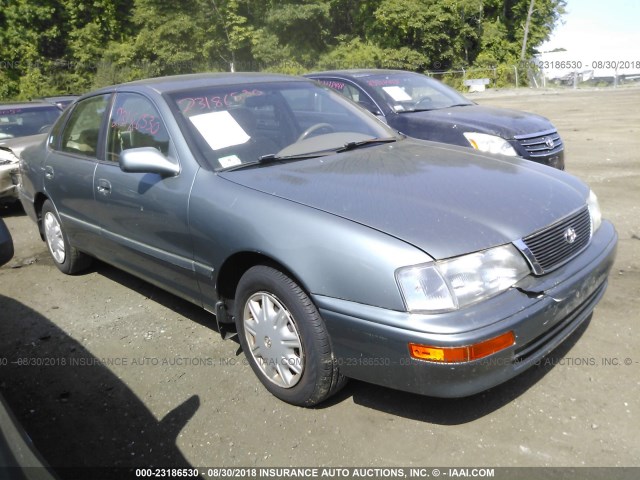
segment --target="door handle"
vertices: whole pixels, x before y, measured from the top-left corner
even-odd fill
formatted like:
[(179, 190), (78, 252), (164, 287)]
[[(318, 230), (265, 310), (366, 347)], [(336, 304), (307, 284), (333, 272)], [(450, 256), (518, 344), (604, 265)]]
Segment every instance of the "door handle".
[(45, 178), (50, 180), (54, 178), (54, 170), (52, 166), (45, 166), (43, 169)]
[(109, 195), (111, 192), (111, 186), (110, 182), (104, 179), (99, 179), (97, 182), (97, 191), (101, 194), (105, 195)]

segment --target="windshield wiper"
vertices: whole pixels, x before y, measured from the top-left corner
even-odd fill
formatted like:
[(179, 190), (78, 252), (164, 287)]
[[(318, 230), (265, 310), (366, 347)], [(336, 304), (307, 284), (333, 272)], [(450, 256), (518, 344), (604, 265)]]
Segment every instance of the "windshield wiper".
[(361, 141), (348, 142), (344, 144), (344, 146), (335, 150), (335, 152), (342, 152), (352, 150), (364, 146), (373, 144), (390, 143), (395, 142), (399, 139), (395, 137), (388, 137), (384, 138), (374, 138)]
[(458, 103), (460, 104), (455, 104), (449, 105), (442, 107), (424, 108), (421, 108), (409, 109), (396, 112), (400, 114), (407, 113), (411, 113), (429, 111), (440, 110), (453, 107), (457, 107), (470, 106), (474, 104), (472, 103)]
[(397, 111), (398, 114), (411, 113), (419, 112), (430, 111), (440, 109), (438, 108), (414, 108), (412, 109), (408, 109)]
[(270, 154), (261, 156), (258, 161), (260, 163), (267, 163), (292, 160), (306, 159), (330, 155), (334, 153), (338, 153), (358, 148), (367, 145), (382, 143), (390, 143), (399, 140), (395, 137), (387, 137), (385, 138), (373, 138), (360, 141), (354, 141), (345, 143), (342, 147), (334, 148), (312, 152), (283, 156), (279, 156), (276, 154)]
[(310, 152), (299, 154), (281, 156), (277, 154), (268, 154), (260, 156), (257, 163), (261, 164), (265, 164), (274, 162), (289, 161), (296, 160), (309, 159), (328, 155), (332, 153), (331, 151), (317, 151), (315, 152)]
[(334, 154), (355, 149), (367, 145), (385, 143), (389, 143), (397, 141), (398, 137), (388, 137), (386, 138), (373, 138), (361, 141), (348, 142), (341, 147), (318, 151), (289, 155), (281, 156), (276, 153), (268, 154), (260, 156), (257, 161), (254, 161), (240, 164), (223, 169), (225, 171), (231, 171), (268, 164), (291, 161), (310, 159)]
[(331, 154), (333, 151), (329, 152), (323, 151), (321, 152), (313, 152), (295, 155), (279, 156), (276, 154), (268, 154), (260, 156), (258, 160), (249, 162), (243, 163), (223, 169), (223, 171), (231, 171), (273, 163), (301, 160), (314, 158)]

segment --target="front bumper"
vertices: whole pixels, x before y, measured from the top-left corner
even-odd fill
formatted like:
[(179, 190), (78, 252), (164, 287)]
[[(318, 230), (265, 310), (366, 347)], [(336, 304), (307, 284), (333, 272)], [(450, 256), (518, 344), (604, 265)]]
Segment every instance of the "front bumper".
[(565, 162), (564, 158), (565, 154), (564, 149), (554, 154), (543, 156), (531, 156), (527, 151), (520, 152), (523, 158), (555, 168), (561, 170), (565, 170)]
[[(605, 220), (588, 247), (577, 257), (556, 271), (541, 277), (530, 277), (520, 285), (486, 302), (454, 313), (428, 316), (387, 310), (323, 296), (313, 296), (330, 334), (336, 359), (342, 373), (349, 377), (401, 390), (438, 397), (463, 397), (491, 388), (517, 375), (533, 365), (554, 349), (590, 317), (606, 288), (608, 275), (615, 259), (617, 235), (612, 224)], [(515, 345), (482, 359), (470, 362), (445, 364), (416, 360), (409, 356), (408, 342), (447, 347), (471, 345), (492, 338), (512, 330), (516, 339)]]

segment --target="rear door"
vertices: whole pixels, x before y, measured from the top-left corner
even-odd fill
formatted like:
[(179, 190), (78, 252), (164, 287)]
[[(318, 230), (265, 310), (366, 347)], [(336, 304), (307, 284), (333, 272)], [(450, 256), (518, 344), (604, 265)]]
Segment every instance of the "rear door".
[(111, 94), (105, 94), (87, 98), (75, 105), (64, 126), (57, 135), (53, 133), (49, 140), (50, 152), (43, 165), (44, 189), (57, 210), (70, 242), (81, 250), (96, 254), (100, 238), (100, 225), (94, 206), (94, 198), (93, 177), (101, 151), (103, 126), (106, 116)]

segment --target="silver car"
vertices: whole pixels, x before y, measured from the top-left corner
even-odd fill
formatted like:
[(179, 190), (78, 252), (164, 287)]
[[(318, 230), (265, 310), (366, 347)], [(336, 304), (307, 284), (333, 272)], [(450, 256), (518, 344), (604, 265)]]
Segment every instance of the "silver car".
[(26, 212), (36, 222), (58, 268), (65, 273), (79, 273), (95, 256), (201, 306), (214, 314), (220, 333), (236, 332), (249, 363), (264, 386), (283, 401), (306, 406), (317, 404), (336, 392), (350, 377), (406, 391), (442, 397), (466, 396), (502, 383), (539, 361), (589, 318), (604, 293), (618, 238), (612, 224), (602, 219), (596, 196), (578, 179), (556, 169), (517, 158), (479, 153), (460, 147), (406, 138), (336, 93), (307, 79), (261, 74), (198, 74), (145, 80), (98, 90), (84, 96), (66, 110), (42, 145), (23, 151), (21, 199)]
[(61, 113), (61, 109), (49, 103), (35, 101), (31, 102), (0, 104), (0, 202), (12, 202), (17, 200), (18, 196), (17, 187), (19, 183), (18, 168), (19, 157), (22, 150), (43, 140), (43, 135), (57, 119)]

